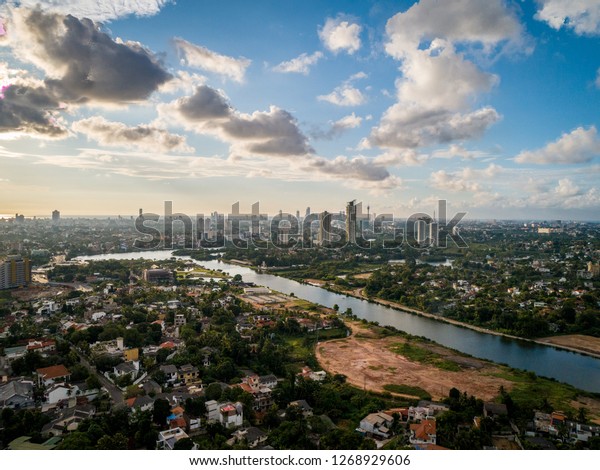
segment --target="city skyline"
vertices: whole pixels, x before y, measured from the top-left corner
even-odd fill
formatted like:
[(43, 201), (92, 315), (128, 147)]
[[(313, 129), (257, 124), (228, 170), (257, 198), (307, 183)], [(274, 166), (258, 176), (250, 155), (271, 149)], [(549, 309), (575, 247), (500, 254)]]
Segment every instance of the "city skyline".
[(314, 213), (340, 208), (354, 198), (378, 213), (388, 212), (401, 217), (432, 209), (438, 199), (447, 200), (451, 211), (467, 211), (467, 218), (597, 220), (600, 213), (598, 111), (600, 104), (600, 61), (595, 59), (600, 41), (600, 1), (582, 4), (557, 0), (480, 2), (471, 0), (442, 3), (431, 1), (307, 2), (290, 19), (289, 8), (277, 2), (227, 2), (217, 5), (188, 1), (146, 0), (114, 2), (11, 0), (0, 6), (0, 214), (49, 215), (57, 208), (62, 215), (136, 215), (139, 207), (159, 214), (168, 199), (178, 212), (195, 214), (209, 209), (227, 213), (237, 200), (245, 212), (257, 200), (268, 214), (312, 208)]

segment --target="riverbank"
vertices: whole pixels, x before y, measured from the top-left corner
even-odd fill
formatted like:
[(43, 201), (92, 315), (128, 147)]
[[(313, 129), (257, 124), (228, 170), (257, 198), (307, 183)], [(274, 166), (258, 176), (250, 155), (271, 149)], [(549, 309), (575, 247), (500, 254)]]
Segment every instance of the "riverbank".
[(500, 393), (500, 387), (511, 394), (517, 402), (533, 409), (540, 406), (544, 397), (555, 409), (576, 413), (582, 407), (586, 408), (590, 421), (600, 424), (600, 398), (571, 386), (492, 362), (467, 356), (436, 343), (398, 333), (391, 333), (385, 328), (367, 324), (359, 321), (347, 320), (346, 323), (353, 333), (345, 338), (322, 341), (316, 345), (315, 356), (321, 367), (331, 374), (343, 374), (348, 382), (358, 388), (381, 393), (390, 392), (395, 395), (415, 399), (423, 398), (406, 393), (394, 393), (394, 390), (405, 391), (413, 390), (420, 395), (425, 394), (435, 400), (441, 400), (447, 397), (450, 389), (454, 388), (487, 401), (494, 401)]
[[(575, 341), (567, 339), (561, 342), (560, 336), (538, 339), (525, 338), (481, 327), (457, 320), (444, 317), (426, 312), (395, 302), (379, 298), (369, 297), (364, 294), (364, 289), (361, 288), (353, 290), (337, 289), (331, 289), (326, 286), (326, 282), (313, 279), (306, 279), (304, 282), (310, 285), (314, 285), (332, 292), (353, 297), (365, 301), (392, 308), (396, 310), (421, 316), (445, 323), (451, 324), (458, 327), (465, 328), (482, 333), (545, 346), (549, 346), (557, 349), (576, 353), (600, 359), (600, 338), (597, 347), (592, 348), (588, 346), (583, 346), (581, 341)], [(565, 338), (585, 335), (568, 335), (563, 338)]]

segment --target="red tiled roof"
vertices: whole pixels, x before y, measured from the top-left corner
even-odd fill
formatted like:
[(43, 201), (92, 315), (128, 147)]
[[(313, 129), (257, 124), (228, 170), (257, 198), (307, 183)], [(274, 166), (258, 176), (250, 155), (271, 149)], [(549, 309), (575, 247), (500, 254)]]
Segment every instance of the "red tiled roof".
[(71, 375), (69, 371), (65, 366), (61, 364), (62, 365), (58, 365), (42, 368), (36, 370), (37, 374), (45, 379), (52, 379), (66, 376)]
[(436, 422), (433, 420), (425, 420), (419, 424), (411, 424), (410, 429), (414, 431), (417, 439), (425, 441), (429, 439), (429, 436), (436, 435)]

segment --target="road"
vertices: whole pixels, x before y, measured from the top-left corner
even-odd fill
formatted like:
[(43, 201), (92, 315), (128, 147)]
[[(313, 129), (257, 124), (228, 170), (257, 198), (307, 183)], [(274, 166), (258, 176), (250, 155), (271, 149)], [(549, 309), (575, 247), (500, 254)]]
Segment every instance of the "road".
[(85, 357), (75, 348), (73, 348), (79, 356), (81, 364), (85, 366), (92, 373), (96, 376), (104, 388), (106, 389), (110, 396), (113, 403), (114, 408), (125, 406), (124, 396), (122, 391), (115, 385), (103, 375), (97, 371), (95, 366), (89, 363)]

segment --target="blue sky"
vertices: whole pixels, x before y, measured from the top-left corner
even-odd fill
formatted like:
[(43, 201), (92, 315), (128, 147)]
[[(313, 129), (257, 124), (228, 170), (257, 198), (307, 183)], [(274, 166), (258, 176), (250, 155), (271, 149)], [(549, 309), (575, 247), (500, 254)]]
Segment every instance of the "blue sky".
[(237, 200), (243, 210), (258, 200), (265, 211), (341, 210), (347, 200), (356, 199), (378, 211), (405, 217), (416, 211), (432, 212), (438, 199), (447, 199), (451, 210), (465, 210), (473, 218), (554, 219), (599, 219), (600, 209), (600, 118), (600, 1), (534, 0), (387, 1), (325, 2), (146, 0), (97, 1), (11, 0), (0, 3), (0, 214), (48, 215), (56, 207), (66, 214), (135, 214), (140, 206), (149, 212), (161, 212), (164, 200), (172, 200), (178, 212), (228, 211)]

